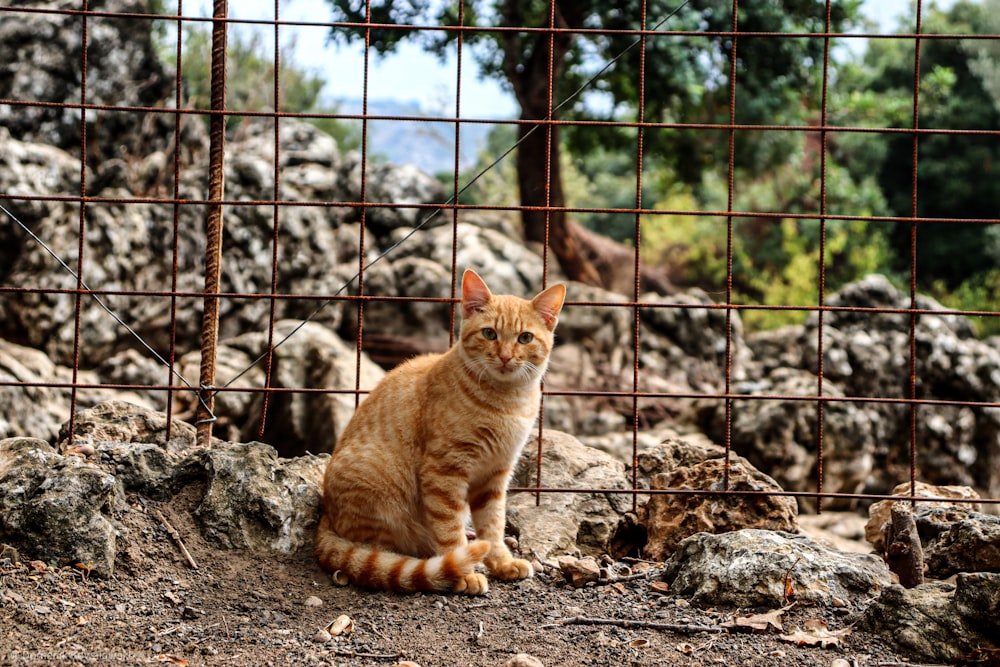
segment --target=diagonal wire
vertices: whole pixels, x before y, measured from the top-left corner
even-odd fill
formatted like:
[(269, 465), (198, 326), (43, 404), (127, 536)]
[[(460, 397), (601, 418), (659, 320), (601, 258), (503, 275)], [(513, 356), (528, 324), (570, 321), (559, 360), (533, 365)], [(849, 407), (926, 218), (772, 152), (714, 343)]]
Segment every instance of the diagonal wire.
[[(243, 370), (220, 387), (228, 388), (265, 359), (269, 353), (286, 342), (306, 325), (312, 321), (366, 271), (405, 243), (447, 207), (454, 203), (470, 188), (511, 154), (529, 137), (544, 125), (535, 124), (508, 148), (483, 168), (460, 189), (443, 203), (428, 214), (403, 236), (393, 243), (360, 269), (326, 300), (269, 349), (255, 359)], [(204, 398), (204, 391), (213, 389), (209, 387), (197, 388), (175, 369), (129, 325), (98, 295), (93, 293), (87, 284), (81, 281), (81, 285), (100, 306), (120, 325), (126, 330), (157, 360), (162, 364), (187, 387), (196, 393), (203, 407), (207, 407)], [(578, 97), (642, 41), (640, 35), (576, 89), (554, 107), (552, 111), (558, 111)], [(72, 276), (79, 279), (77, 273), (37, 235), (4, 206), (0, 205), (0, 210), (19, 226)], [(680, 4), (651, 28), (654, 33), (689, 4), (691, 0), (683, 0)]]
[[(173, 369), (169, 363), (153, 348), (102, 299), (100, 295), (94, 293), (84, 281), (80, 280), (80, 285), (86, 290), (93, 300), (99, 304), (113, 319), (133, 336), (141, 345), (161, 363), (171, 369), (171, 373), (177, 377), (181, 382), (189, 388), (194, 388), (180, 373)], [(61, 265), (63, 269), (75, 279), (80, 279), (75, 270), (71, 267), (36, 234), (9, 210), (0, 203), (0, 210), (5, 214), (24, 231), (55, 260)]]
[[(445, 208), (456, 202), (461, 195), (511, 154), (529, 137), (544, 125), (536, 123), (515, 142), (468, 181), (457, 193), (452, 195), (439, 207), (434, 209), (415, 225), (412, 229), (366, 264), (350, 278), (327, 300), (323, 302), (286, 335), (273, 345), (272, 350), (284, 343), (315, 318), (340, 295), (343, 291), (366, 271), (406, 242)], [(588, 79), (553, 108), (553, 112), (558, 111), (571, 102), (614, 66), (629, 52), (641, 43), (643, 37), (639, 36), (608, 62), (596, 73)], [(269, 352), (264, 352), (259, 356), (246, 368), (221, 386), (229, 387), (267, 357)], [(683, 0), (678, 6), (662, 18), (650, 31), (656, 32), (669, 20), (679, 13), (692, 0)]]

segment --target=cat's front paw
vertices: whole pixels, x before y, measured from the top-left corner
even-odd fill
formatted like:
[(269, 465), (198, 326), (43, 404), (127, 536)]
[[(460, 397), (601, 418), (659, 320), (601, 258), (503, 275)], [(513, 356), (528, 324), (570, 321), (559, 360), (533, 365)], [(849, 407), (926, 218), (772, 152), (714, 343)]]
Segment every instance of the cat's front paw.
[(477, 572), (473, 572), (464, 576), (457, 581), (451, 590), (456, 593), (461, 593), (469, 595), (482, 595), (488, 592), (489, 587), (485, 575)]
[(504, 580), (520, 580), (532, 577), (534, 573), (533, 567), (527, 560), (515, 558), (507, 558), (494, 561), (487, 560), (486, 564), (491, 573), (498, 578)]

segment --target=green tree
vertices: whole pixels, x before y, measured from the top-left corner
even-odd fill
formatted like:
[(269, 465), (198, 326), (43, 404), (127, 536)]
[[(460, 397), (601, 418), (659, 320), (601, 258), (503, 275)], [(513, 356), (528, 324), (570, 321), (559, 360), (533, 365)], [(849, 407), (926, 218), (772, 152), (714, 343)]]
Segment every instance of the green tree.
[[(462, 22), (485, 30), (463, 33), (466, 42), (481, 47), (474, 50), (485, 72), (506, 83), (521, 108), (516, 163), (524, 232), (528, 240), (541, 241), (549, 231), (549, 242), (567, 276), (600, 285), (602, 277), (580, 250), (579, 235), (563, 211), (544, 211), (544, 206), (565, 207), (561, 152), (561, 126), (543, 121), (564, 119), (638, 120), (671, 123), (728, 121), (729, 76), (735, 41), (723, 33), (733, 29), (731, 5), (703, 0), (693, 0), (671, 15), (676, 5), (662, 0), (607, 2), (592, 0), (486, 0), (463, 4)], [(816, 95), (824, 41), (816, 37), (741, 37), (736, 48), (737, 122), (774, 122), (791, 118)], [(387, 52), (408, 36), (419, 40), (428, 49), (442, 54), (458, 33), (421, 31), (407, 27), (419, 22), (450, 26), (460, 23), (455, 5), (429, 10), (411, 0), (330, 0), (337, 21), (396, 25), (370, 29), (368, 41), (378, 52)], [(727, 132), (670, 129), (645, 133), (650, 146), (672, 162), (679, 177), (694, 183), (723, 157), (728, 140)], [(750, 0), (740, 5), (739, 31), (796, 32), (823, 31), (827, 3), (819, 0)], [(636, 146), (635, 130), (599, 131), (590, 126), (574, 128), (571, 139), (577, 151), (603, 146), (620, 152)], [(785, 149), (743, 133), (737, 150), (740, 162), (778, 163)], [(846, 30), (857, 10), (859, 0), (832, 0), (832, 31)], [(652, 29), (667, 16), (666, 29), (705, 33), (701, 35), (658, 34), (645, 36), (635, 49), (635, 29)], [(334, 40), (352, 40), (364, 36), (364, 30), (333, 29)], [(593, 90), (573, 98), (585, 81), (599, 74)], [(638, 119), (640, 82), (646, 82), (643, 119)], [(612, 110), (603, 114), (593, 111), (600, 106)]]
[[(994, 186), (1000, 174), (1000, 136), (947, 133), (951, 130), (994, 130), (1000, 126), (1000, 108), (995, 97), (997, 65), (983, 58), (996, 45), (982, 40), (921, 39), (918, 127), (946, 132), (923, 134), (917, 140), (918, 167), (915, 212), (918, 217), (990, 219), (1000, 217), (1000, 190)], [(913, 123), (915, 39), (874, 40), (868, 48), (863, 67), (854, 71), (850, 88), (868, 92), (851, 96), (844, 106), (847, 124), (855, 120), (874, 127), (909, 128)], [(996, 225), (946, 223), (918, 223), (916, 253), (918, 286), (948, 292), (969, 279), (1000, 265)], [(857, 174), (875, 172), (892, 214), (906, 218), (914, 212), (912, 170), (914, 151), (913, 137), (904, 133), (870, 135), (838, 142), (838, 158)], [(991, 31), (990, 21), (996, 22), (997, 0), (984, 4), (960, 0), (945, 11), (931, 4), (923, 23), (923, 33), (970, 35)], [(909, 271), (911, 230), (909, 223), (896, 224), (889, 234), (897, 271)], [(912, 33), (913, 25), (900, 24), (899, 32)], [(869, 145), (859, 152), (860, 143)]]

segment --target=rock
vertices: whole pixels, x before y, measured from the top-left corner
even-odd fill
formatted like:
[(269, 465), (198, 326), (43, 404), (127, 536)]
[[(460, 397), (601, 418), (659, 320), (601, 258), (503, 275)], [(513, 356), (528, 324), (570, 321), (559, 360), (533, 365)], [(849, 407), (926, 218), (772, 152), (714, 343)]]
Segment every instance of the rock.
[[(746, 400), (733, 402), (731, 414), (733, 449), (746, 457), (755, 467), (772, 475), (782, 488), (792, 491), (814, 491), (817, 487), (817, 457), (815, 445), (818, 420), (816, 401), (778, 400)], [(824, 490), (841, 493), (861, 493), (872, 477), (875, 451), (881, 441), (882, 433), (876, 413), (860, 404), (845, 402), (828, 402), (824, 409)], [(749, 395), (815, 396), (818, 388), (817, 376), (805, 371), (782, 368), (751, 384), (737, 385), (735, 391)], [(719, 401), (703, 401), (700, 405), (700, 419), (707, 434), (718, 442), (725, 439), (725, 405)], [(823, 501), (826, 509), (851, 509), (854, 501), (830, 499)], [(823, 393), (828, 396), (843, 396), (841, 389), (829, 382), (824, 382)], [(814, 500), (801, 498), (803, 510), (814, 508)]]
[(1000, 636), (1000, 572), (979, 572), (977, 573), (961, 573), (957, 575), (954, 601), (956, 610), (963, 620), (974, 630), (987, 637), (992, 637), (995, 644)]
[[(118, 18), (114, 15), (146, 12), (148, 8), (142, 0), (100, 0), (89, 8), (107, 14), (89, 24), (87, 35), (87, 104), (135, 107), (175, 106), (174, 73), (164, 65), (155, 49), (152, 22)], [(79, 10), (79, 5), (69, 0), (55, 0), (44, 4), (54, 12), (25, 13), (0, 25), (0, 98), (76, 103), (81, 99), (80, 67), (83, 35), (79, 18), (66, 10)], [(87, 112), (88, 161), (99, 170), (114, 170), (114, 163), (140, 158), (173, 145), (174, 117), (166, 114), (125, 113), (93, 110)], [(68, 150), (79, 150), (81, 129), (79, 110), (44, 106), (3, 105), (0, 109), (0, 125), (6, 126), (19, 138)], [(184, 145), (206, 142), (207, 135), (199, 118), (181, 118)]]
[[(309, 453), (328, 453), (333, 451), (336, 441), (355, 411), (354, 393), (336, 393), (356, 389), (357, 356), (354, 350), (328, 328), (313, 322), (283, 320), (276, 323), (274, 341), (282, 343), (273, 350), (271, 386), (278, 390), (269, 396), (265, 429), (260, 433), (263, 393), (220, 392), (217, 397), (215, 413), (224, 423), (231, 426), (230, 438), (241, 441), (262, 440), (274, 446), (282, 457), (293, 457)], [(217, 365), (218, 385), (252, 389), (264, 385), (263, 363), (252, 364), (267, 351), (267, 332), (252, 332), (225, 341), (219, 346), (221, 363)], [(376, 386), (385, 373), (362, 353), (360, 390), (370, 390)], [(184, 374), (194, 373), (200, 362), (200, 355), (193, 353), (182, 358), (180, 366)], [(331, 389), (329, 393), (280, 391), (280, 389)], [(193, 414), (195, 407), (188, 396), (181, 410)], [(250, 371), (230, 384), (230, 380), (249, 367)]]
[(910, 589), (897, 585), (888, 586), (867, 609), (857, 624), (859, 630), (880, 634), (893, 645), (908, 654), (915, 661), (952, 664), (961, 656), (978, 649), (997, 648), (998, 629), (996, 612), (1000, 607), (1000, 574), (958, 575), (955, 583), (929, 582)]
[[(910, 384), (910, 316), (897, 312), (873, 313), (871, 307), (897, 311), (910, 308), (910, 296), (894, 288), (886, 277), (874, 275), (848, 285), (827, 299), (827, 305), (844, 308), (823, 313), (824, 393), (855, 397), (907, 398)], [(965, 317), (935, 312), (945, 309), (933, 299), (918, 295), (915, 307), (928, 311), (917, 317), (915, 330), (917, 397), (996, 405), (1000, 397), (1000, 346), (975, 339), (971, 325)], [(920, 406), (917, 417), (918, 476), (927, 483), (971, 486), (989, 497), (1000, 497), (1000, 409), (970, 405)], [(826, 416), (837, 415), (833, 443), (825, 429), (824, 451), (828, 442), (847, 454), (859, 450), (865, 474), (861, 481), (845, 459), (835, 470), (824, 465), (824, 490), (858, 490), (865, 493), (885, 493), (909, 471), (910, 409), (903, 403), (828, 402)], [(813, 312), (804, 325), (747, 337), (754, 356), (748, 375), (763, 385), (747, 384), (748, 393), (764, 393), (776, 389), (771, 375), (792, 368), (814, 374), (818, 366), (818, 316)], [(788, 490), (815, 488), (815, 482), (803, 476), (808, 467), (799, 466), (799, 472), (776, 477)], [(815, 436), (793, 438), (803, 454), (815, 457)], [(773, 470), (735, 442), (740, 452), (765, 471)], [(806, 417), (817, 406), (803, 402), (799, 411)], [(756, 423), (751, 419), (745, 432), (752, 433)], [(811, 395), (815, 395), (817, 383), (813, 377)], [(707, 433), (717, 439), (717, 427)]]
[[(700, 533), (683, 540), (667, 563), (663, 579), (669, 583), (671, 593), (691, 598), (693, 602), (704, 606), (731, 605), (742, 607), (781, 607), (790, 599), (831, 606), (836, 598), (843, 600), (869, 596), (890, 585), (889, 572), (882, 560), (876, 556), (844, 553), (826, 549), (806, 537), (777, 531), (746, 529), (718, 535)], [(786, 592), (786, 577), (791, 589)]]
[[(11, 343), (0, 339), (0, 382), (6, 383), (0, 386), (0, 439), (28, 435), (56, 442), (61, 424), (70, 417), (72, 390), (68, 387), (73, 381), (72, 369), (54, 364), (43, 352)], [(76, 395), (78, 408), (87, 408), (101, 401), (126, 394), (114, 390), (86, 388), (80, 388)], [(94, 372), (80, 371), (75, 381), (82, 384), (98, 384), (98, 377)]]
[(559, 567), (566, 579), (573, 586), (577, 588), (584, 586), (588, 583), (597, 581), (600, 577), (600, 567), (596, 560), (592, 557), (576, 558), (572, 556), (560, 556), (557, 560)]
[[(522, 553), (536, 552), (544, 561), (550, 555), (572, 553), (579, 551), (592, 555), (605, 553), (622, 515), (631, 509), (631, 497), (625, 494), (579, 493), (541, 493), (538, 506), (534, 494), (528, 492), (516, 492), (508, 495), (508, 524), (518, 537)], [(541, 483), (543, 487), (627, 489), (631, 486), (625, 476), (624, 464), (597, 450), (584, 446), (571, 436), (555, 430), (545, 430), (542, 442), (542, 456)], [(536, 464), (537, 438), (529, 441), (514, 473), (511, 486), (533, 488), (536, 483)]]
[(504, 667), (544, 667), (543, 662), (536, 657), (525, 653), (519, 653), (509, 659), (504, 663)]
[(680, 435), (670, 429), (661, 429), (653, 433), (659, 441), (655, 444), (644, 449), (637, 454), (638, 478), (644, 481), (647, 489), (650, 485), (650, 481), (655, 475), (672, 473), (679, 468), (685, 467), (689, 468), (710, 459), (718, 459), (725, 456), (725, 448), (710, 441), (703, 434), (695, 433)]
[[(168, 426), (166, 414), (117, 400), (110, 400), (79, 412), (74, 421), (74, 442), (103, 443), (142, 443), (154, 445), (177, 453), (195, 445), (197, 440), (196, 428), (190, 424), (174, 419)], [(69, 421), (60, 430), (56, 446), (63, 452), (69, 443)]]
[[(212, 447), (173, 451), (164, 443), (103, 440), (99, 438), (140, 437), (151, 420), (148, 412), (136, 407), (130, 418), (127, 404), (112, 403), (92, 412), (83, 423), (94, 425), (88, 432), (95, 440), (93, 453), (87, 461), (79, 456), (63, 456), (41, 439), (16, 438), (0, 441), (0, 538), (31, 558), (42, 558), (64, 564), (92, 566), (96, 577), (113, 574), (118, 544), (128, 533), (115, 517), (127, 492), (166, 503), (183, 490), (194, 489), (199, 494), (192, 517), (207, 541), (221, 548), (236, 548), (289, 554), (311, 546), (320, 511), (320, 484), (328, 456), (304, 456), (289, 460), (279, 459), (273, 447), (260, 443), (235, 444), (215, 441)], [(153, 419), (149, 440), (162, 436), (162, 431)], [(101, 415), (108, 416), (105, 425), (100, 423)]]
[[(398, 229), (407, 230), (419, 226), (424, 229), (450, 223), (450, 218), (429, 205), (439, 205), (445, 202), (447, 195), (442, 183), (411, 164), (398, 166), (368, 160), (366, 164), (366, 178), (367, 186), (365, 202), (391, 202), (399, 205), (391, 207), (370, 207), (365, 210), (365, 223), (377, 236), (385, 236)], [(362, 181), (360, 153), (353, 151), (345, 155), (340, 170), (340, 179), (346, 186), (345, 201), (362, 202), (361, 185)]]
[(222, 447), (190, 449), (178, 463), (178, 469), (188, 476), (205, 479), (206, 491), (194, 513), (203, 534), (210, 542), (223, 548), (249, 549), (258, 552), (274, 551), (289, 554), (312, 544), (320, 513), (322, 473), (328, 456), (305, 456), (290, 460), (278, 459), (275, 449), (262, 443), (232, 444)]
[[(795, 519), (797, 512), (794, 499), (777, 495), (719, 496), (711, 494), (672, 494), (652, 494), (644, 509), (644, 523), (648, 538), (644, 552), (645, 557), (654, 560), (665, 560), (685, 538), (699, 532), (718, 533), (748, 528), (797, 532)], [(724, 475), (724, 459), (710, 459), (689, 467), (678, 467), (671, 473), (660, 473), (653, 476), (650, 487), (655, 490), (665, 489), (722, 490)], [(735, 458), (730, 466), (729, 489), (733, 491), (781, 492), (781, 488), (770, 478), (756, 470), (743, 459)]]
[(924, 550), (925, 563), (930, 576), (942, 579), (961, 572), (968, 573), (989, 572), (1000, 573), (1000, 517), (971, 512), (968, 517), (951, 523), (950, 528), (927, 546)]
[(75, 456), (62, 457), (43, 440), (23, 437), (0, 440), (0, 540), (11, 543), (29, 557), (66, 565), (80, 565), (100, 577), (109, 577), (114, 571), (117, 540), (123, 529), (112, 517), (116, 498), (114, 476)]
[[(921, 523), (925, 526), (921, 533), (924, 546), (940, 531), (935, 530), (933, 535), (928, 534), (926, 518), (940, 516), (926, 510), (937, 509), (945, 510), (945, 515), (958, 516), (965, 516), (971, 511), (979, 511), (982, 506), (978, 503), (965, 503), (959, 504), (935, 501), (917, 501), (913, 510), (920, 530)], [(869, 519), (865, 527), (865, 537), (877, 552), (883, 553), (885, 549), (884, 538), (886, 528), (889, 524), (892, 505), (898, 502), (910, 502), (905, 501), (881, 500), (872, 504), (869, 509)], [(980, 498), (979, 494), (969, 487), (932, 485), (918, 480), (913, 489), (914, 497), (972, 500)], [(910, 483), (902, 483), (895, 486), (891, 491), (892, 495), (909, 496), (911, 492)]]

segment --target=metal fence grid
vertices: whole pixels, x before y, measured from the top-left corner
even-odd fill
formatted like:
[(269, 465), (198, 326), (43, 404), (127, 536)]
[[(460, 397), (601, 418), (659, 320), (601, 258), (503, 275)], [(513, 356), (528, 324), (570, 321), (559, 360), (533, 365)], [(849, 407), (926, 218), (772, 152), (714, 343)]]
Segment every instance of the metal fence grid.
[[(0, 7), (0, 21), (13, 21), (32, 13), (62, 14), (79, 23), (80, 55), (80, 100), (0, 99), (0, 104), (22, 111), (59, 107), (80, 115), (79, 191), (54, 194), (0, 192), (0, 204), (12, 214), (3, 224), (11, 226), (19, 208), (34, 202), (59, 202), (75, 208), (79, 218), (72, 222), (79, 245), (75, 259), (56, 258), (75, 279), (75, 286), (58, 289), (27, 286), (0, 286), (0, 298), (30, 292), (71, 294), (75, 299), (73, 380), (47, 385), (71, 389), (70, 415), (76, 415), (77, 390), (96, 387), (80, 379), (80, 351), (89, 345), (81, 333), (81, 308), (91, 300), (126, 295), (169, 301), (169, 348), (153, 351), (164, 365), (162, 385), (98, 385), (116, 389), (156, 389), (173, 395), (198, 395), (198, 436), (206, 443), (213, 427), (213, 401), (222, 392), (238, 390), (218, 384), (216, 370), (220, 304), (230, 300), (259, 300), (269, 315), (259, 323), (270, 344), (259, 362), (266, 372), (264, 385), (247, 391), (262, 393), (261, 432), (267, 418), (268, 398), (283, 392), (338, 392), (361, 396), (371, 389), (360, 382), (361, 353), (366, 349), (365, 307), (372, 302), (434, 302), (451, 304), (453, 326), (460, 270), (452, 250), (451, 293), (432, 298), (369, 295), (364, 286), (369, 267), (364, 222), (372, 208), (417, 208), (424, 222), (436, 214), (449, 217), (457, 249), (459, 215), (468, 211), (521, 212), (519, 204), (459, 204), (465, 184), (458, 176), (463, 128), (472, 123), (531, 125), (541, 134), (578, 121), (558, 120), (552, 112), (562, 103), (550, 94), (548, 119), (472, 118), (463, 115), (462, 62), (469, 62), (462, 35), (482, 27), (409, 26), (409, 29), (459, 32), (453, 46), (457, 59), (455, 113), (436, 116), (393, 116), (368, 113), (370, 51), (359, 74), (363, 107), (359, 113), (330, 114), (330, 118), (362, 124), (359, 198), (355, 201), (291, 201), (280, 198), (284, 146), (278, 137), (285, 118), (314, 119), (317, 115), (281, 111), (280, 37), (296, 30), (366, 30), (366, 44), (374, 31), (396, 30), (393, 25), (282, 21), (280, 2), (275, 2), (273, 19), (249, 21), (229, 18), (225, 0), (216, 0), (213, 19), (185, 14), (186, 3), (178, 2), (177, 14), (123, 13), (92, 9), (86, 0), (79, 9), (54, 9), (32, 4)], [(924, 34), (921, 24), (921, 5), (918, 0), (911, 35), (839, 34), (830, 31), (829, 3), (823, 32), (796, 34), (742, 32), (735, 18), (731, 30), (708, 35), (732, 42), (735, 53), (746, 40), (803, 38), (823, 40), (822, 90), (817, 124), (806, 126), (737, 124), (735, 100), (741, 88), (734, 57), (730, 75), (728, 124), (622, 122), (635, 130), (636, 206), (603, 210), (585, 207), (541, 207), (544, 215), (601, 211), (632, 217), (635, 226), (634, 287), (625, 301), (584, 301), (570, 293), (566, 308), (627, 309), (632, 323), (631, 385), (612, 388), (546, 386), (545, 396), (604, 398), (630, 403), (635, 475), (643, 410), (669, 398), (718, 400), (725, 407), (725, 449), (731, 451), (733, 414), (747, 401), (807, 402), (815, 405), (818, 486), (814, 491), (786, 493), (820, 499), (832, 496), (871, 500), (887, 497), (878, 495), (830, 493), (823, 488), (824, 416), (832, 402), (893, 403), (909, 411), (909, 482), (916, 483), (921, 452), (918, 426), (925, 409), (950, 406), (997, 410), (1000, 404), (925, 398), (918, 391), (917, 321), (923, 314), (997, 317), (998, 311), (925, 310), (918, 306), (916, 249), (923, 225), (998, 225), (1000, 219), (934, 218), (917, 217), (920, 140), (933, 135), (1000, 136), (1000, 129), (943, 129), (919, 127), (921, 45), (931, 40), (968, 39), (967, 35)], [(858, 308), (826, 305), (825, 263), (815, 265), (818, 300), (794, 305), (744, 304), (734, 298), (732, 252), (735, 220), (751, 217), (758, 220), (803, 219), (819, 225), (821, 261), (825, 256), (826, 224), (831, 221), (865, 219), (888, 225), (908, 225), (911, 232), (910, 308)], [(189, 108), (178, 75), (172, 105), (122, 106), (93, 103), (87, 93), (93, 64), (88, 61), (88, 34), (96, 24), (111, 19), (174, 26), (173, 68), (181, 70), (183, 26), (194, 23), (212, 26), (212, 111)], [(917, 81), (912, 94), (912, 125), (903, 129), (836, 126), (828, 104), (833, 39), (909, 39), (915, 47)], [(639, 281), (642, 241), (640, 217), (657, 215), (696, 216), (722, 219), (728, 254), (727, 290), (714, 305), (642, 300)], [(354, 387), (331, 390), (272, 386), (272, 347), (281, 341), (275, 330), (276, 304), (284, 300), (307, 302), (318, 308), (331, 301), (350, 303), (357, 309), (357, 381)], [(817, 316), (816, 395), (747, 395), (733, 387), (733, 318), (749, 310), (785, 310), (813, 312)], [(726, 316), (726, 345), (722, 355), (723, 391), (684, 395), (648, 391), (637, 351), (641, 348), (640, 314), (648, 309), (717, 309)], [(827, 144), (832, 133), (897, 133), (912, 138), (912, 215), (903, 217), (866, 216), (828, 209)], [(155, 206), (170, 209), (174, 220), (173, 275), (164, 277), (164, 289), (139, 291), (88, 281), (87, 210), (104, 206)], [(851, 310), (861, 317), (894, 314), (908, 321), (908, 384), (902, 397), (828, 395), (824, 390), (824, 317)], [(454, 129), (456, 174), (449, 200), (433, 205), (370, 200), (367, 165), (370, 160), (368, 129), (371, 122), (432, 123)], [(282, 212), (288, 206), (356, 208), (361, 222), (356, 280), (351, 288), (336, 293), (288, 294), (277, 289)], [(721, 210), (655, 209), (641, 198), (645, 132), (676, 129), (724, 134), (729, 147), (728, 205)], [(816, 212), (806, 214), (735, 210), (734, 194), (740, 186), (734, 164), (733, 147), (740, 133), (804, 133), (817, 138), (821, 193)], [(156, 196), (91, 196), (86, 156), (94, 150), (88, 131), (94, 116), (133, 114), (165, 117), (173, 124), (172, 173), (167, 190)], [(241, 293), (221, 293), (222, 224), (224, 207), (262, 209), (272, 219), (272, 236), (260, 240), (272, 247), (271, 290)], [(227, 199), (223, 175), (225, 167), (225, 120), (234, 117), (265, 117), (273, 123), (273, 178), (278, 194), (249, 201)], [(271, 92), (278, 110), (264, 112), (230, 108), (225, 104), (226, 33), (238, 24), (274, 32), (275, 54)], [(211, 147), (204, 199), (182, 199), (180, 184), (183, 153), (180, 138), (185, 117), (209, 118)], [(204, 290), (179, 289), (177, 231), (180, 210), (189, 206), (203, 212), (205, 220)], [(177, 371), (176, 323), (202, 305), (200, 378), (182, 378)], [(704, 32), (672, 31), (668, 22), (655, 28), (619, 31), (634, 37), (637, 49), (644, 49), (648, 40), (707, 36)], [(548, 486), (541, 472), (541, 447), (535, 486), (512, 491), (555, 492), (650, 493), (633, 478), (632, 490), (561, 488)], [(494, 27), (488, 30), (535, 30), (554, 40), (564, 28)], [(638, 81), (640, 119), (643, 101), (656, 82)], [(550, 283), (553, 259), (544, 248), (543, 283)], [(128, 327), (128, 315), (108, 307), (108, 315)], [(663, 17), (639, 16), (635, 25), (653, 25)], [(735, 17), (745, 10), (737, 0), (732, 3)], [(727, 464), (723, 488), (730, 488)], [(1000, 34), (976, 37), (1000, 40)]]

